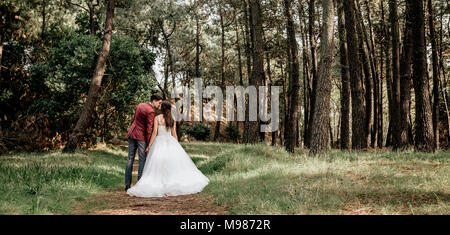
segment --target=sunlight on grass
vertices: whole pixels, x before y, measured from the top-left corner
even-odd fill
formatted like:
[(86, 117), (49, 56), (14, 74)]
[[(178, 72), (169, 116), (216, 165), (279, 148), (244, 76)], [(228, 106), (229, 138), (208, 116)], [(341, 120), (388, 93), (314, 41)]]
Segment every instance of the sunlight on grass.
[[(335, 151), (320, 157), (311, 157), (302, 152), (292, 155), (287, 154), (282, 148), (262, 145), (246, 145), (216, 144), (215, 152), (211, 151), (211, 157), (197, 163), (199, 169), (211, 179), (211, 183), (205, 188), (205, 192), (216, 197), (218, 204), (227, 206), (231, 214), (421, 214), (450, 214), (450, 153), (444, 152), (433, 154), (418, 153), (411, 151), (400, 152), (350, 153)], [(200, 151), (204, 144), (189, 143), (184, 145), (193, 152)]]
[[(186, 151), (198, 167), (211, 181), (200, 195), (213, 196), (217, 204), (226, 206), (230, 214), (450, 214), (450, 152), (440, 152), (433, 154), (418, 153), (410, 150), (403, 152), (383, 152), (351, 153), (334, 150), (328, 154), (318, 157), (310, 157), (305, 150), (301, 150), (292, 155), (285, 152), (283, 148), (263, 145), (244, 145), (225, 143), (196, 142), (182, 144)], [(102, 146), (89, 150), (81, 150), (72, 154), (64, 154), (59, 151), (40, 153), (13, 153), (0, 155), (0, 214), (69, 214), (76, 203), (84, 205), (82, 211), (89, 211), (89, 208), (108, 207), (108, 200), (89, 200), (93, 196), (100, 195), (111, 189), (115, 190), (123, 185), (124, 171), (127, 153), (119, 148)]]
[(71, 154), (64, 154), (58, 151), (43, 153), (13, 153), (0, 156), (0, 179), (2, 183), (0, 187), (0, 214), (65, 214), (70, 213), (71, 208), (75, 202), (85, 201), (87, 197), (101, 193), (107, 188), (115, 187), (123, 181), (123, 176), (125, 160), (122, 155), (110, 151), (84, 150)]

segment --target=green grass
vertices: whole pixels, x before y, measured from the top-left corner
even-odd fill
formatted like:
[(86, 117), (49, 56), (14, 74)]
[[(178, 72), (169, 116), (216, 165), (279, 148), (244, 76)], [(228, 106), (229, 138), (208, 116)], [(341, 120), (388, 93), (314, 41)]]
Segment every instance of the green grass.
[[(182, 144), (197, 166), (211, 181), (201, 194), (215, 196), (217, 204), (226, 206), (230, 214), (450, 214), (450, 152), (440, 152), (433, 154), (416, 153), (412, 151), (399, 153), (386, 151), (363, 153), (348, 153), (335, 151), (320, 157), (309, 157), (306, 151), (299, 151), (293, 155), (286, 153), (283, 148), (260, 145), (243, 145), (220, 143), (195, 142)], [(12, 153), (0, 155), (0, 214), (71, 214), (74, 205), (80, 204), (84, 211), (88, 211), (92, 208), (109, 207), (107, 200), (89, 200), (94, 196), (101, 195), (108, 191), (122, 191), (126, 158), (126, 152), (111, 147), (104, 150), (82, 150), (72, 154), (64, 154), (59, 151), (40, 153)]]
[[(123, 184), (124, 171), (126, 159), (123, 152), (110, 149), (104, 151), (96, 150), (82, 150), (72, 154), (64, 154), (59, 151), (55, 151), (42, 153), (33, 153), (25, 152), (0, 155), (0, 214), (69, 214), (73, 206), (77, 203), (90, 203), (87, 199), (91, 196), (101, 194), (107, 189)], [(99, 205), (90, 205), (94, 207)]]
[(184, 145), (200, 169), (212, 180), (203, 192), (216, 196), (218, 204), (228, 206), (230, 214), (450, 214), (450, 152), (442, 152), (432, 154), (416, 153), (411, 151), (399, 153), (386, 151), (370, 153), (347, 153), (335, 151), (320, 157), (310, 157), (303, 151), (290, 156), (282, 148), (262, 145), (245, 145), (202, 143), (189, 143)]

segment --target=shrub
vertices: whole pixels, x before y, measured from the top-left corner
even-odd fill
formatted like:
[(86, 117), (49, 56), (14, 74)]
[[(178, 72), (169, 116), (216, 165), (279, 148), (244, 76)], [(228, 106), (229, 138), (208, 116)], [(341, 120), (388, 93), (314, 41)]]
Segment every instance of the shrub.
[(201, 123), (195, 123), (189, 126), (183, 126), (183, 132), (184, 132), (193, 137), (197, 140), (203, 141), (207, 140), (210, 136), (212, 131), (211, 128)]
[(230, 141), (237, 142), (241, 137), (238, 126), (235, 125), (231, 122), (230, 121), (226, 127), (225, 126), (226, 139)]

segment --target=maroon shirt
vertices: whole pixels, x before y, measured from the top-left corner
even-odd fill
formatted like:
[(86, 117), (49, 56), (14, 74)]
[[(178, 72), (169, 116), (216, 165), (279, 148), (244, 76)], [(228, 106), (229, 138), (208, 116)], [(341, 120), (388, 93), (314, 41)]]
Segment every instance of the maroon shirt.
[(142, 103), (137, 106), (132, 124), (127, 134), (127, 138), (131, 138), (149, 143), (152, 135), (155, 115), (156, 115), (153, 106), (149, 103)]

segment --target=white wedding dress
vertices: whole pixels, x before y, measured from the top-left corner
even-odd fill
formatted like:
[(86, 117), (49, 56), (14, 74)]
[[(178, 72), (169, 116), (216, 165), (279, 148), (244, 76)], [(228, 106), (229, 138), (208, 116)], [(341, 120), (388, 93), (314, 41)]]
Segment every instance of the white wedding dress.
[(158, 129), (157, 135), (151, 147), (146, 160), (141, 178), (134, 186), (127, 190), (128, 195), (140, 197), (159, 197), (174, 196), (199, 193), (209, 183), (209, 179), (198, 170), (196, 166), (179, 143), (171, 134), (171, 130), (168, 131), (165, 126), (161, 125), (160, 116), (158, 116)]

